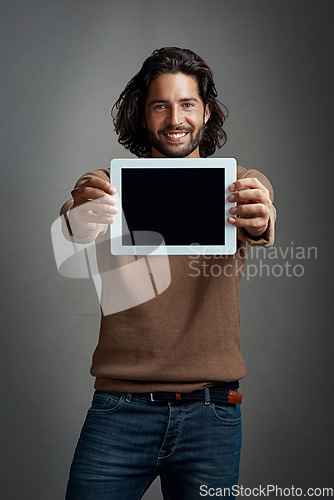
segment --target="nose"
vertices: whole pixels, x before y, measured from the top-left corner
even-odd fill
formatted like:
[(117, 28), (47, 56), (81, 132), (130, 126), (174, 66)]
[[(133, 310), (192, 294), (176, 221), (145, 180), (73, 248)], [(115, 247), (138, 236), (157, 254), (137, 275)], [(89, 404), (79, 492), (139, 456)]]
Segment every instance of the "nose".
[(183, 123), (184, 119), (182, 111), (179, 106), (175, 105), (176, 106), (171, 106), (169, 112), (167, 119), (170, 126), (174, 126), (175, 127)]

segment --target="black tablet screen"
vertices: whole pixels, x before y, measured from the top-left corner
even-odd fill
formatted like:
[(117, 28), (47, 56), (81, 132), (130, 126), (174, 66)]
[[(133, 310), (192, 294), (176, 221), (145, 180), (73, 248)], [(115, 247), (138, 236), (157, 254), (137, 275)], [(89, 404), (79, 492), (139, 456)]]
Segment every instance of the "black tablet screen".
[(150, 237), (144, 232), (153, 231), (159, 233), (163, 236), (166, 245), (189, 245), (193, 243), (204, 245), (225, 245), (225, 209), (224, 205), (225, 193), (225, 168), (155, 168), (123, 168), (121, 175), (121, 186), (122, 208), (130, 234), (122, 237), (122, 245), (126, 246), (135, 244), (131, 235), (135, 231), (141, 232), (140, 241), (136, 240), (136, 244), (145, 245), (151, 245)]

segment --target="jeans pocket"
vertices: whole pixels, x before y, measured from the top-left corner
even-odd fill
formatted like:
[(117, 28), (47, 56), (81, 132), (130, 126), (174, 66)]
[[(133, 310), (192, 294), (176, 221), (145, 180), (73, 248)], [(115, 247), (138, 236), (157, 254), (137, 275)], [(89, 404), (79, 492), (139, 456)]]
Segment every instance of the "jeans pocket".
[(89, 408), (88, 412), (92, 414), (107, 414), (112, 413), (118, 410), (123, 404), (125, 400), (125, 395), (118, 393), (106, 393), (99, 391), (95, 391), (93, 398), (91, 407)]
[(212, 416), (217, 420), (222, 423), (228, 425), (236, 425), (240, 424), (242, 419), (241, 414), (241, 409), (239, 404), (233, 404), (227, 403), (225, 404), (221, 403), (215, 404), (210, 402), (210, 407)]

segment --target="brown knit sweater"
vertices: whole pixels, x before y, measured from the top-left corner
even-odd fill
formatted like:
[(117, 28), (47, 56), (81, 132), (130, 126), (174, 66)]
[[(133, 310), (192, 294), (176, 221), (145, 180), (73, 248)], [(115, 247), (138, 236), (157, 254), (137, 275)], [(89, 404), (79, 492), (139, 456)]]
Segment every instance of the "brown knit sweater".
[[(161, 391), (188, 392), (222, 382), (234, 381), (244, 377), (246, 370), (240, 347), (240, 316), (238, 286), (246, 260), (247, 244), (269, 246), (273, 244), (276, 213), (273, 206), (269, 227), (261, 239), (253, 240), (245, 230), (238, 230), (238, 252), (233, 256), (199, 256), (195, 261), (188, 256), (168, 256), (171, 275), (171, 284), (164, 292), (152, 299), (129, 309), (105, 316), (102, 313), (99, 340), (93, 356), (91, 374), (96, 377), (95, 389), (106, 391), (146, 392)], [(110, 255), (109, 232), (107, 226), (100, 225), (96, 233), (82, 243), (95, 239), (97, 262), (100, 270), (112, 269), (135, 261), (137, 256), (114, 256)], [(258, 171), (238, 167), (238, 178), (257, 177), (269, 190), (272, 200), (273, 191), (268, 179)], [(76, 187), (93, 175), (110, 180), (110, 171), (106, 169), (86, 174), (77, 181)], [(61, 215), (65, 215), (74, 203), (70, 200), (61, 208)], [(63, 231), (68, 239), (67, 225), (63, 224)], [(161, 256), (150, 256), (157, 259)]]

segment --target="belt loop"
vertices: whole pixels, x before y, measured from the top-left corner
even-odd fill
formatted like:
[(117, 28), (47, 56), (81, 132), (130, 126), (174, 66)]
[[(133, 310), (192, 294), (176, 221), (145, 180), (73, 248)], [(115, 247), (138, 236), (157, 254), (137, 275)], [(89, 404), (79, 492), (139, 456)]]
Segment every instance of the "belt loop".
[(132, 393), (128, 392), (126, 395), (126, 402), (129, 402), (127, 403), (131, 402), (132, 397)]
[(207, 388), (204, 388), (205, 404), (205, 405), (209, 405), (210, 403), (210, 395), (209, 388), (205, 387)]

